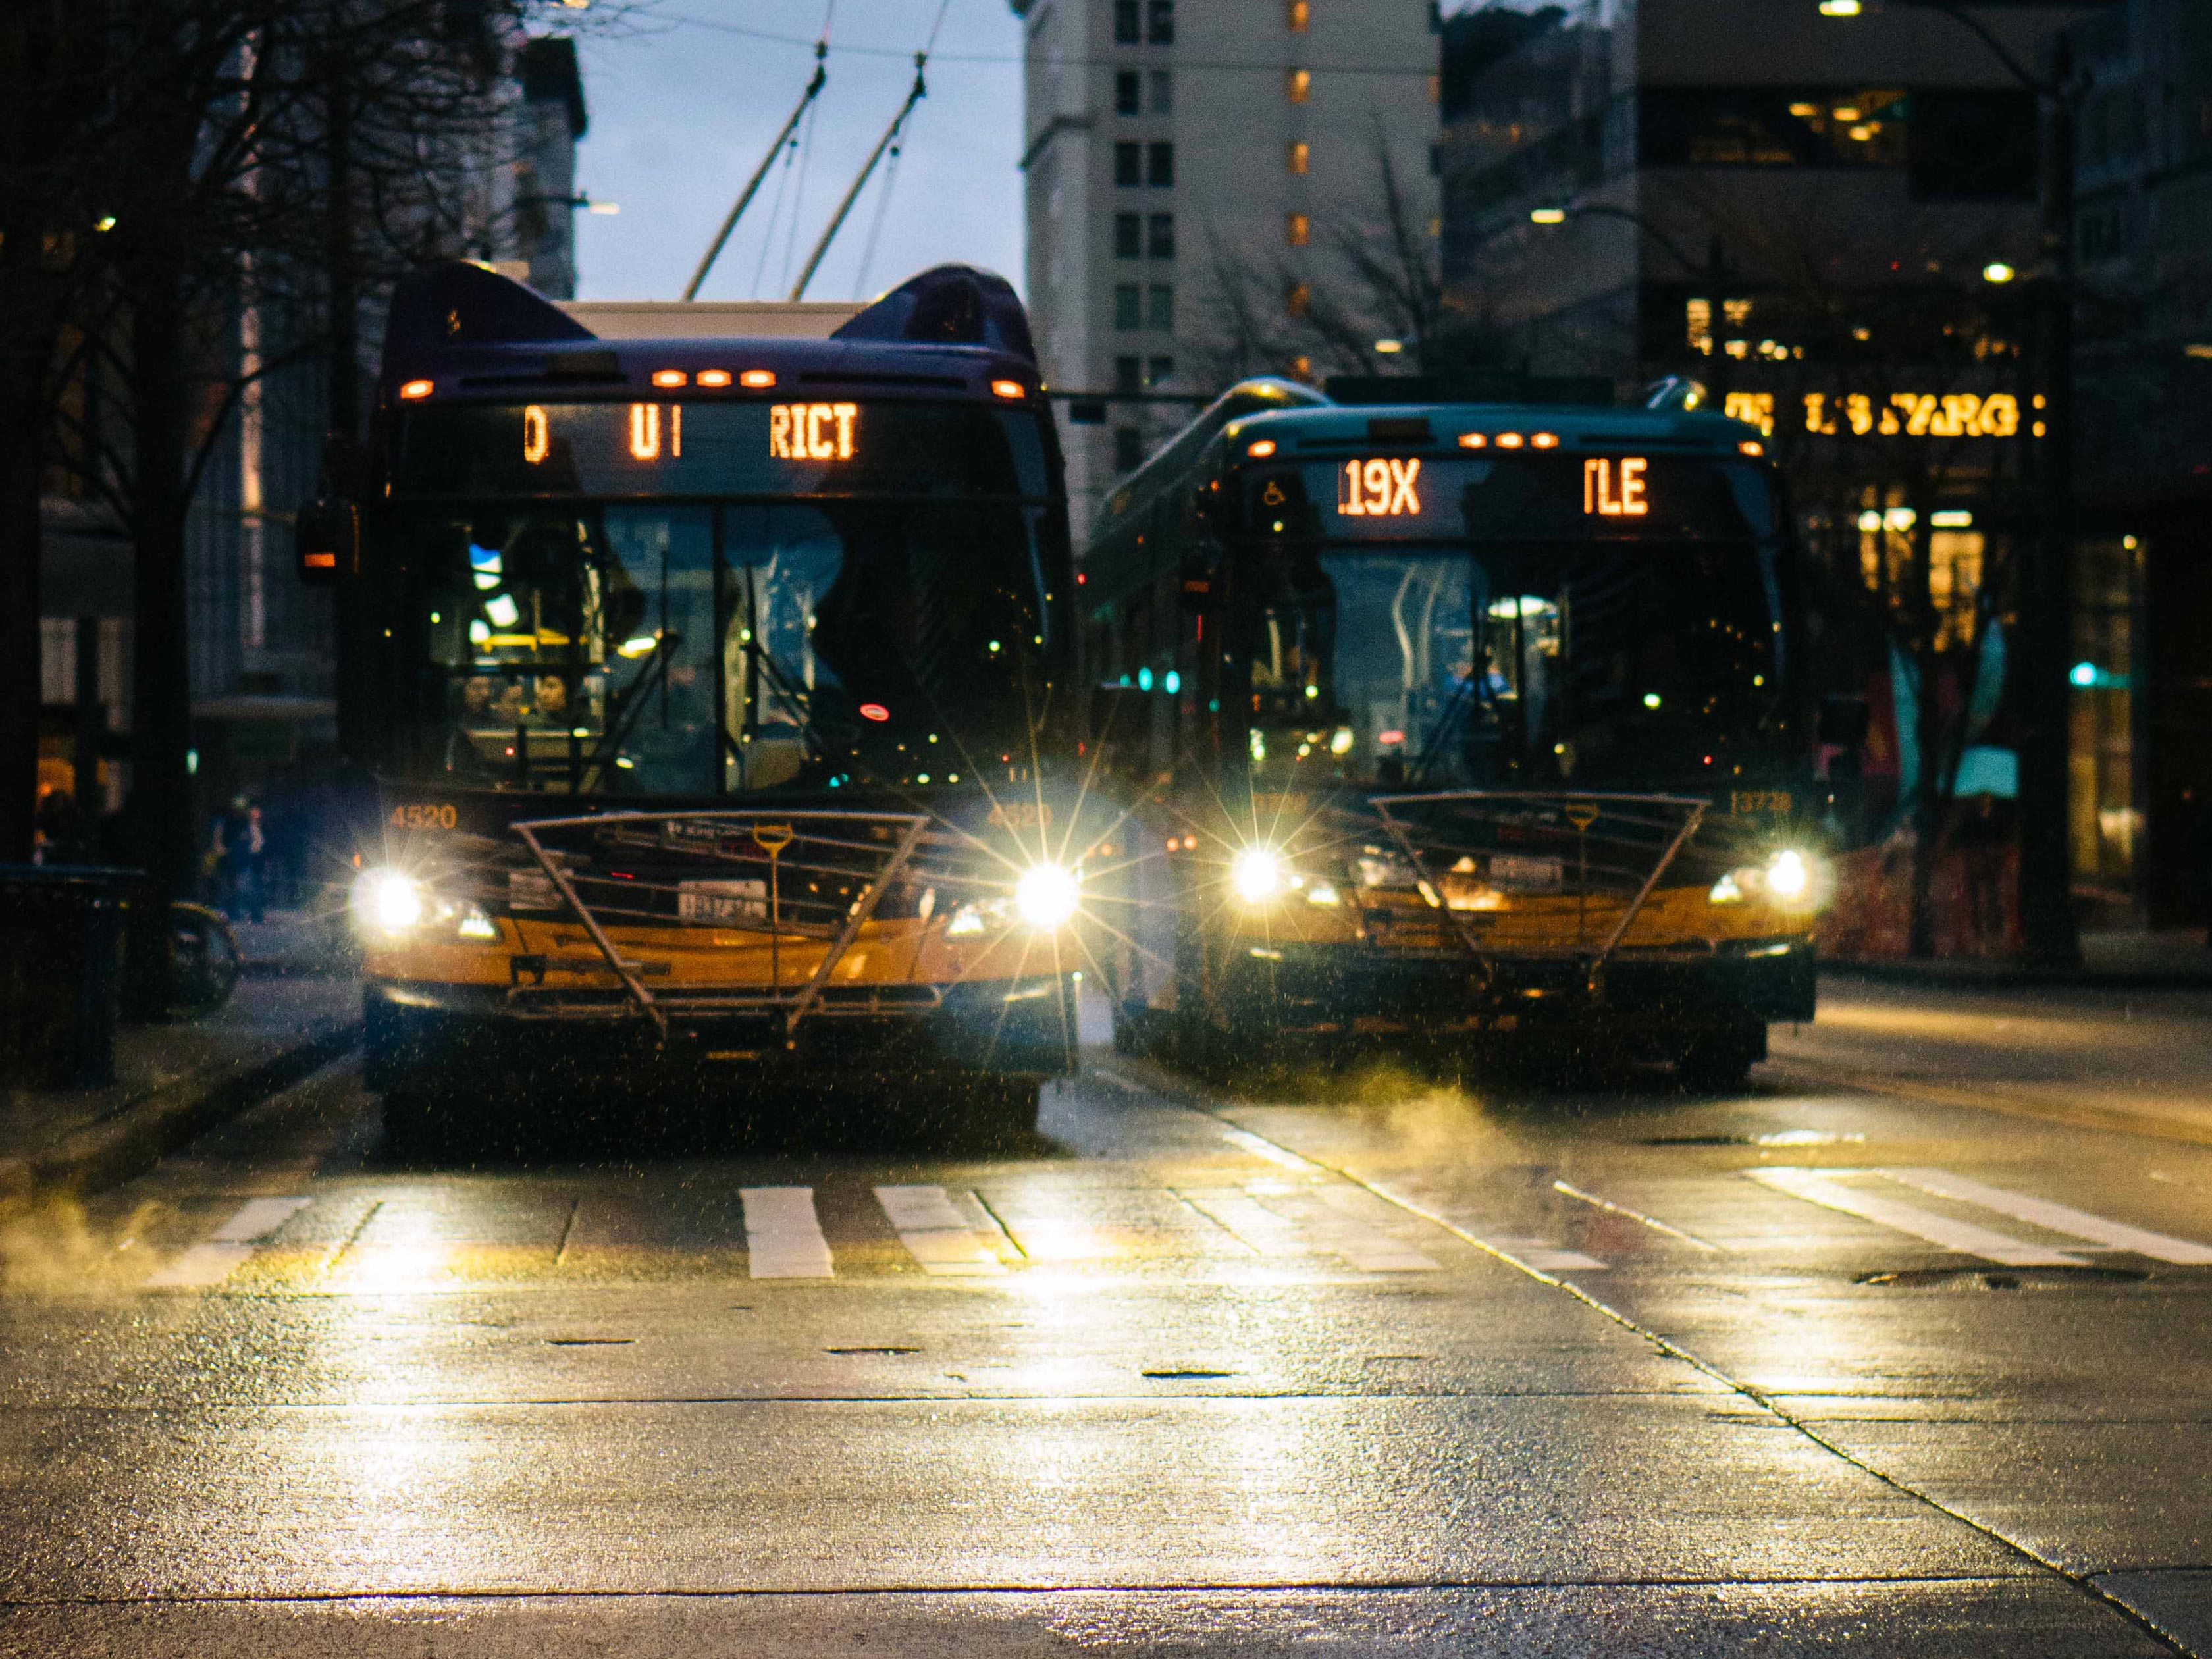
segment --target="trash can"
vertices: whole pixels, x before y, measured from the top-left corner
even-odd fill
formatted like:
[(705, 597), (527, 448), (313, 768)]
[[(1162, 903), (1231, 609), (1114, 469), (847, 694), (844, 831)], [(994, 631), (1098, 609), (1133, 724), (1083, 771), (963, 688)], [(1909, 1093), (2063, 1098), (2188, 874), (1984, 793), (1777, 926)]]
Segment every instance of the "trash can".
[(21, 1087), (92, 1087), (112, 1082), (125, 906), (143, 875), (136, 871), (97, 866), (0, 866), (0, 1085)]

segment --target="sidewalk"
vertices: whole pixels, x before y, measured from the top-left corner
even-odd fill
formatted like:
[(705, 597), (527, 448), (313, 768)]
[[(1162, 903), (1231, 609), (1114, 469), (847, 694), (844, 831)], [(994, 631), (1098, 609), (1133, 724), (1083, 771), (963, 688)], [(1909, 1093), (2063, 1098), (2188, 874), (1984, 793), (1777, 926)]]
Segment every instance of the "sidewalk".
[(307, 1075), (350, 1048), (359, 1039), (360, 983), (350, 971), (331, 972), (310, 930), (295, 918), (277, 916), (264, 924), (238, 928), (247, 970), (227, 1006), (210, 1017), (157, 1025), (125, 1024), (117, 1033), (115, 1083), (96, 1089), (0, 1089), (0, 1208), (48, 1194), (96, 1190), (126, 1179), (224, 1117)]
[(2123, 988), (2212, 988), (2212, 951), (2202, 929), (2151, 932), (2093, 932), (2081, 934), (2083, 964), (2079, 969), (2053, 969), (1999, 958), (1947, 958), (1926, 961), (1823, 959), (1820, 966), (1824, 974), (1904, 983), (2002, 987), (2073, 986)]

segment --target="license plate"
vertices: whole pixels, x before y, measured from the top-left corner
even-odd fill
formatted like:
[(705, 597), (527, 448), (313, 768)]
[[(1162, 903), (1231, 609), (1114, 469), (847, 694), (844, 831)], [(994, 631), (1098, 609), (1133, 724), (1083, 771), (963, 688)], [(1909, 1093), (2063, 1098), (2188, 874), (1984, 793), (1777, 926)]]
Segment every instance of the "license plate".
[(1494, 854), (1489, 860), (1489, 878), (1492, 884), (1503, 891), (1523, 894), (1555, 894), (1560, 890), (1562, 878), (1562, 861), (1556, 858)]
[(765, 921), (767, 913), (766, 882), (759, 879), (733, 879), (730, 880), (685, 880), (678, 884), (678, 913), (682, 920), (710, 922), (732, 922)]

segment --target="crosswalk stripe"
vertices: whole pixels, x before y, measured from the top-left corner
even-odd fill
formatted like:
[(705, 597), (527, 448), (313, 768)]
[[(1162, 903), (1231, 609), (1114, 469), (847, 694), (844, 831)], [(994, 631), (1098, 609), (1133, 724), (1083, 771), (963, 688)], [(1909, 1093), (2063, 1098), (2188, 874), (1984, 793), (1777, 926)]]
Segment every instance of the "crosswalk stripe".
[(740, 1188), (746, 1231), (750, 1276), (754, 1279), (789, 1278), (830, 1278), (835, 1276), (831, 1251), (819, 1225), (811, 1186)]
[(1883, 1168), (1880, 1172), (1888, 1179), (1935, 1195), (1978, 1206), (2048, 1230), (2176, 1265), (2212, 1265), (2212, 1247), (2139, 1229), (2068, 1206), (1986, 1184), (1934, 1167)]
[(908, 1251), (927, 1274), (940, 1276), (975, 1276), (1004, 1273), (1004, 1264), (953, 1204), (942, 1187), (924, 1185), (876, 1186), (873, 1192)]
[(273, 1197), (249, 1200), (208, 1236), (208, 1240), (189, 1248), (144, 1281), (148, 1289), (209, 1289), (222, 1282), (256, 1255), (255, 1243), (277, 1231), (290, 1217), (313, 1201), (306, 1197)]
[(1376, 1272), (1439, 1271), (1438, 1262), (1358, 1216), (1341, 1212), (1339, 1203), (1357, 1201), (1357, 1195), (1340, 1188), (1321, 1188), (1317, 1195), (1300, 1193), (1257, 1194), (1243, 1189), (1197, 1188), (1182, 1191), (1184, 1199), (1265, 1259), (1275, 1260), (1307, 1255), (1317, 1250), (1336, 1255), (1357, 1270)]
[(2017, 1238), (1902, 1201), (1848, 1187), (1838, 1178), (1866, 1172), (1854, 1170), (1820, 1170), (1782, 1167), (1745, 1171), (1750, 1179), (1808, 1202), (1857, 1217), (1955, 1251), (2009, 1266), (2087, 1266), (2084, 1258)]
[(1487, 1241), (1511, 1256), (1540, 1271), (1582, 1270), (1605, 1270), (1607, 1263), (1539, 1237), (1495, 1236)]

